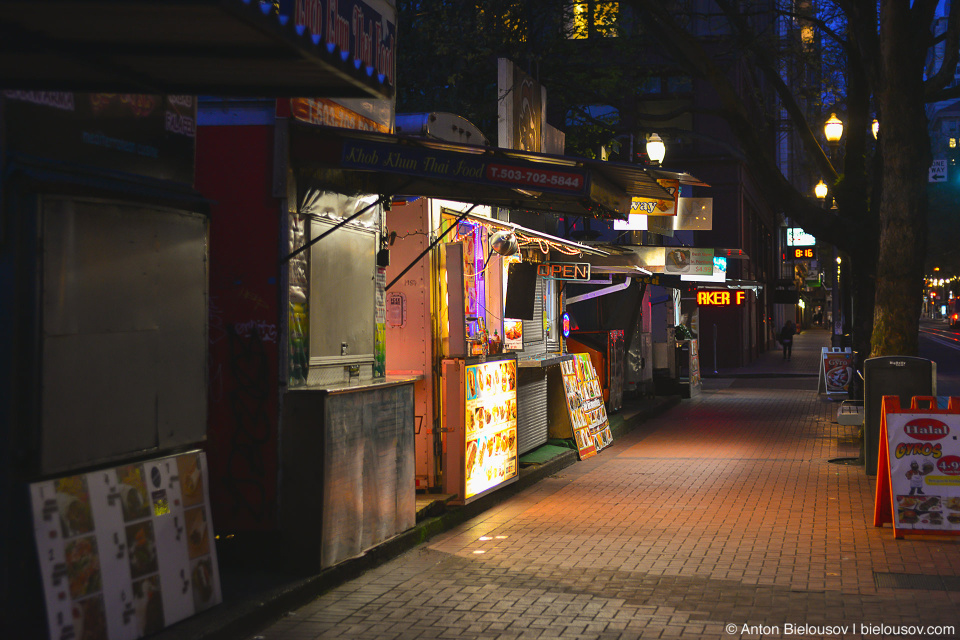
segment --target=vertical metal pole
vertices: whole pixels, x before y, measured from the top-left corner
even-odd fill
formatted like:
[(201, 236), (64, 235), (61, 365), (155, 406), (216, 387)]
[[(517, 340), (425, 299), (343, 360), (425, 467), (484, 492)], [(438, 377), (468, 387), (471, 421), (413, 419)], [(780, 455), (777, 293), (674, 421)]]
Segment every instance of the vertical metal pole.
[(718, 373), (717, 364), (717, 324), (713, 324), (713, 350), (714, 372), (715, 374)]
[(832, 311), (831, 347), (837, 347), (841, 346), (842, 322), (840, 292), (840, 269), (842, 263), (838, 263), (839, 251), (835, 246), (834, 251), (834, 261), (830, 266), (833, 270), (832, 304), (831, 302)]

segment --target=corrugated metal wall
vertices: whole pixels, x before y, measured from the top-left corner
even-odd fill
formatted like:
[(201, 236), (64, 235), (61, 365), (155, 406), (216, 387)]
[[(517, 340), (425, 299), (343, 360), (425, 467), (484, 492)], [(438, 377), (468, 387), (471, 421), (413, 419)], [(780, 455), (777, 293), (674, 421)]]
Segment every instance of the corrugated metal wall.
[[(518, 371), (518, 454), (521, 455), (546, 443), (548, 437), (546, 369), (538, 367), (520, 367)], [(546, 355), (547, 347), (543, 325), (543, 293), (544, 281), (537, 277), (535, 293), (534, 316), (533, 320), (523, 320), (524, 350), (518, 353), (518, 359), (540, 358)]]
[(535, 367), (519, 369), (518, 382), (518, 454), (521, 455), (546, 443), (548, 436), (547, 401), (547, 383), (546, 368)]
[(536, 281), (534, 311), (534, 318), (530, 320), (523, 320), (523, 335), (524, 349), (517, 354), (519, 359), (541, 357), (546, 354), (546, 345), (543, 327), (543, 293), (544, 281), (538, 277)]

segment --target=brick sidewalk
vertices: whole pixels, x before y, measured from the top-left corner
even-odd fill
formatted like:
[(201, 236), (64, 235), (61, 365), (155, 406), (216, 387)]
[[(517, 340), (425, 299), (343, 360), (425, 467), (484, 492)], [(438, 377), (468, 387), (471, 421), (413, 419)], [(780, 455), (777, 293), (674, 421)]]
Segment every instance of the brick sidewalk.
[(764, 375), (787, 376), (817, 375), (822, 347), (831, 347), (831, 334), (829, 330), (821, 328), (807, 328), (794, 337), (791, 360), (784, 361), (781, 345), (777, 345), (772, 349), (760, 354), (754, 361), (745, 366), (733, 369), (721, 369), (714, 375), (712, 366), (712, 353), (701, 352), (701, 369), (706, 377), (744, 377)]
[[(313, 638), (661, 638), (839, 637), (818, 632), (800, 633), (786, 625), (855, 625), (844, 637), (955, 637), (953, 632), (937, 636), (860, 634), (860, 625), (960, 625), (960, 591), (944, 590), (935, 576), (960, 576), (960, 545), (951, 539), (893, 539), (891, 530), (872, 527), (874, 479), (866, 477), (862, 467), (827, 462), (858, 454), (852, 428), (833, 424), (837, 404), (818, 397), (815, 378), (775, 379), (707, 379), (703, 394), (642, 425), (596, 457), (572, 465), (463, 524), (333, 590), (251, 637), (294, 640)], [(924, 574), (913, 578), (924, 589), (878, 588), (875, 574)], [(792, 366), (803, 362), (798, 341)], [(727, 634), (725, 625), (736, 625), (736, 633)]]

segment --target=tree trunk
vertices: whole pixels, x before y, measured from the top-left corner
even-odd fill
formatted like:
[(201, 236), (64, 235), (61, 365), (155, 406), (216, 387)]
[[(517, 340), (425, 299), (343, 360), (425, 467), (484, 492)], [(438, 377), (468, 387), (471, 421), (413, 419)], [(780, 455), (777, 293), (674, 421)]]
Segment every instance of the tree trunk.
[(926, 232), (926, 184), (930, 155), (923, 99), (921, 37), (913, 32), (910, 3), (900, 0), (881, 0), (881, 61), (885, 84), (878, 94), (881, 116), (880, 143), (883, 155), (883, 191), (880, 206), (880, 235), (871, 355), (917, 355), (919, 319), (922, 307), (923, 261)]

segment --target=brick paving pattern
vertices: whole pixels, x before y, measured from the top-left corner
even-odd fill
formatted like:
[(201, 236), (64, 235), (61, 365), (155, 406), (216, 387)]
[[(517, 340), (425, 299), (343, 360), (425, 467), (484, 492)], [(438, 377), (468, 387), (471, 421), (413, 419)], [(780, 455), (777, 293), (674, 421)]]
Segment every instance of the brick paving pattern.
[[(837, 404), (816, 394), (816, 378), (707, 379), (704, 392), (634, 430), (596, 457), (579, 462), (462, 525), (328, 593), (250, 637), (272, 640), (462, 638), (626, 639), (633, 638), (806, 638), (842, 636), (798, 625), (848, 625), (847, 638), (956, 637), (960, 632), (936, 635), (863, 633), (860, 625), (960, 625), (960, 590), (877, 588), (874, 572), (960, 577), (960, 543), (948, 538), (893, 539), (891, 529), (872, 527), (874, 483), (859, 466), (828, 461), (857, 455), (856, 429), (835, 424)], [(798, 338), (790, 364), (767, 357), (753, 366), (757, 371), (789, 364), (792, 371), (812, 373), (825, 332), (807, 332)]]

